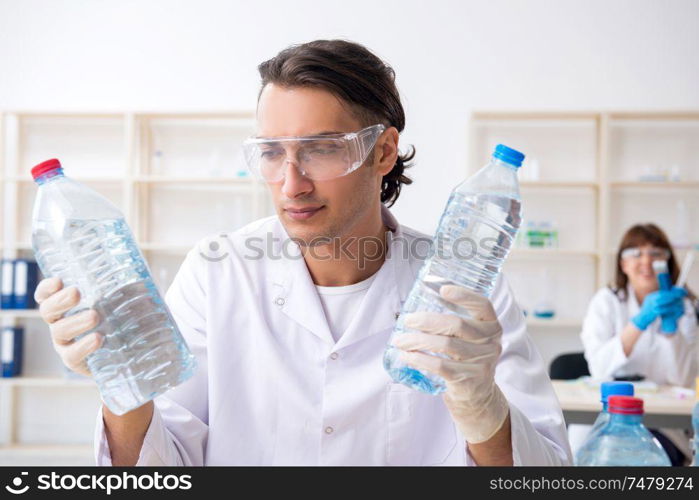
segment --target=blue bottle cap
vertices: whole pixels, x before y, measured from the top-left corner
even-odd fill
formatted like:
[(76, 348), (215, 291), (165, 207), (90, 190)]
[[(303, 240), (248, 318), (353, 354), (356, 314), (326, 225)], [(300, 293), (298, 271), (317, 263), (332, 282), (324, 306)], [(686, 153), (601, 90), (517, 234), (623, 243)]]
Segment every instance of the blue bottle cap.
[(634, 387), (632, 383), (626, 382), (605, 382), (601, 384), (601, 402), (606, 404), (609, 396), (619, 395), (630, 396), (634, 396)]
[(496, 147), (492, 156), (516, 167), (520, 167), (525, 157), (523, 153), (508, 147), (502, 144), (496, 145)]

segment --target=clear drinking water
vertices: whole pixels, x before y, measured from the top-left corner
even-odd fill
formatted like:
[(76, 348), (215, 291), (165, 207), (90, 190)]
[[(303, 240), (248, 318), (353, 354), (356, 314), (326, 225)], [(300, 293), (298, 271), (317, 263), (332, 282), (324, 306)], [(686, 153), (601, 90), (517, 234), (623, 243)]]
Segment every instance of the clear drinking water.
[[(503, 145), (498, 145), (489, 163), (473, 176), (456, 187), (449, 199), (435, 235), (430, 255), (423, 265), (398, 318), (393, 335), (414, 331), (404, 326), (404, 318), (407, 313), (418, 311), (426, 311), (455, 314), (465, 318), (469, 317), (468, 310), (444, 301), (439, 295), (440, 287), (447, 284), (460, 285), (487, 297), (491, 294), (502, 265), (510, 250), (521, 222), (521, 203), (516, 172), (525, 155)], [(436, 375), (419, 371), (406, 365), (399, 360), (400, 351), (389, 344), (384, 355), (384, 368), (395, 381), (429, 394), (439, 394), (445, 390), (445, 381)]]
[(88, 333), (96, 331), (104, 335), (104, 344), (87, 358), (87, 364), (98, 386), (104, 402), (113, 413), (122, 414), (134, 409), (192, 376), (195, 362), (176, 324), (155, 285), (148, 267), (120, 211), (107, 200), (92, 190), (65, 177), (57, 160), (49, 160), (31, 170), (39, 187), (34, 207), (32, 230), (32, 244), (37, 261), (45, 277), (58, 276), (66, 287), (75, 285), (81, 293), (80, 303), (64, 315), (68, 316), (89, 308), (95, 309), (100, 315), (100, 324)]
[(671, 466), (670, 461), (665, 451), (657, 440), (642, 423), (643, 411), (643, 403), (641, 399), (628, 396), (610, 396), (609, 401), (609, 408), (610, 416), (609, 421), (580, 451), (577, 456), (576, 464), (583, 466)]

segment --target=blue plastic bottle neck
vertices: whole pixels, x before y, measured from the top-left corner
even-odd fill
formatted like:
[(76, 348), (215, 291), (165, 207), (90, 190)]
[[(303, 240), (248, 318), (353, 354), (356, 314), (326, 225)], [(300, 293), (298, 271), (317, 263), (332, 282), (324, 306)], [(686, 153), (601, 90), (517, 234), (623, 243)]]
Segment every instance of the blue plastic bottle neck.
[(57, 168), (47, 172), (40, 176), (35, 179), (35, 182), (40, 186), (54, 179), (59, 178), (64, 178), (63, 168)]

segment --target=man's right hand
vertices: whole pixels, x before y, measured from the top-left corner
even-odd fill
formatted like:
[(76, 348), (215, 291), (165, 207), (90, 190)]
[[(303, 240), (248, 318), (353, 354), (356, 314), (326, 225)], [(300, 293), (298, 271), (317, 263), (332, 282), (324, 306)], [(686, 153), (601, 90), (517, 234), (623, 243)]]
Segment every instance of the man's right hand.
[(42, 318), (49, 326), (53, 345), (65, 366), (77, 373), (90, 377), (91, 373), (85, 361), (86, 357), (102, 345), (103, 337), (100, 333), (94, 332), (76, 340), (76, 337), (96, 327), (100, 321), (99, 314), (93, 308), (62, 319), (63, 314), (79, 304), (80, 294), (76, 287), (63, 288), (63, 284), (59, 277), (43, 279), (38, 285), (35, 292), (35, 300), (40, 305), (39, 309)]

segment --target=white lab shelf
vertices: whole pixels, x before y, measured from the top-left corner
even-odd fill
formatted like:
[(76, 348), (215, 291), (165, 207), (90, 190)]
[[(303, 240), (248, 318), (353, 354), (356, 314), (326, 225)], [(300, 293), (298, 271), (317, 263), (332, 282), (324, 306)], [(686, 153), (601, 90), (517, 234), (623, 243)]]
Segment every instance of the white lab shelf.
[(0, 386), (23, 387), (49, 387), (72, 388), (95, 388), (96, 384), (92, 379), (86, 378), (73, 378), (57, 376), (21, 376), (17, 377), (0, 378)]
[(695, 189), (699, 188), (699, 182), (693, 181), (660, 181), (656, 182), (646, 181), (615, 181), (611, 183), (611, 188), (622, 189), (628, 189), (632, 188), (639, 189), (659, 190), (678, 189)]
[(575, 181), (566, 182), (564, 181), (523, 181), (519, 184), (521, 189), (525, 189), (568, 188), (596, 189), (599, 187), (597, 183), (593, 182)]
[(255, 184), (259, 184), (253, 179), (248, 177), (215, 177), (211, 176), (191, 177), (177, 177), (155, 176), (141, 176), (134, 179), (134, 181), (144, 183), (175, 184), (202, 183), (210, 183), (214, 182), (219, 183), (254, 187)]
[[(124, 183), (124, 178), (116, 177), (112, 177), (104, 176), (106, 177), (86, 176), (70, 176), (74, 180), (83, 183)], [(32, 183), (35, 181), (29, 176), (13, 176), (6, 179), (9, 182)]]
[(511, 250), (510, 258), (519, 259), (547, 259), (552, 258), (556, 259), (561, 258), (597, 258), (597, 253), (593, 250), (582, 250), (558, 248), (524, 248), (516, 247)]
[(142, 250), (147, 251), (167, 253), (184, 254), (188, 252), (195, 245), (179, 245), (167, 244), (151, 242), (144, 242), (139, 244), (139, 246)]
[(0, 446), (0, 466), (15, 466), (19, 465), (34, 466), (88, 466), (95, 465), (93, 446), (88, 444), (70, 445), (43, 444), (33, 444), (31, 445), (22, 445)]
[(0, 318), (40, 318), (40, 314), (38, 309), (0, 309)]
[(545, 318), (527, 317), (526, 322), (528, 327), (543, 328), (565, 329), (569, 330), (578, 328), (577, 334), (582, 326), (582, 321), (575, 319), (558, 318), (554, 317), (549, 319)]

